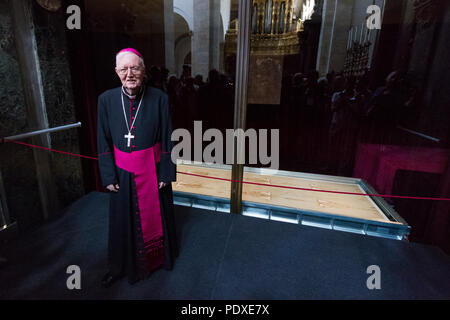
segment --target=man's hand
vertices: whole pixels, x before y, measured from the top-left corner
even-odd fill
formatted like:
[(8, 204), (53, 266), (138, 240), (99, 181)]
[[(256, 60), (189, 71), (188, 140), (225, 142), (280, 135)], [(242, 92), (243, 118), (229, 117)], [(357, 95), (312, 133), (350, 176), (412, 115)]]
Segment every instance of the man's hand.
[(167, 186), (167, 183), (163, 182), (159, 182), (159, 189), (163, 188), (163, 187)]
[(115, 184), (111, 184), (106, 187), (110, 192), (118, 192), (119, 190), (119, 185), (117, 184), (113, 185)]

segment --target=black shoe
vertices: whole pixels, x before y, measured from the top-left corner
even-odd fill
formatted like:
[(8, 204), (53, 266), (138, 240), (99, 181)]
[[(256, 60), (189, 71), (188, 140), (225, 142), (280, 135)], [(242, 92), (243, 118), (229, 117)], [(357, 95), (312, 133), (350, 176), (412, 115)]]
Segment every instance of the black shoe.
[(109, 287), (121, 277), (116, 276), (112, 276), (110, 273), (108, 273), (102, 278), (101, 283), (102, 287), (107, 288)]

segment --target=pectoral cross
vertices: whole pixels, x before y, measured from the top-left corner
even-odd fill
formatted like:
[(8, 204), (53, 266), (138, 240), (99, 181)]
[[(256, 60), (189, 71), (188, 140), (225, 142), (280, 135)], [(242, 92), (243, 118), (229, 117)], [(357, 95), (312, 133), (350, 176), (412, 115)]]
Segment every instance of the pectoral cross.
[(126, 135), (123, 136), (127, 139), (128, 139), (127, 146), (128, 147), (130, 147), (131, 139), (135, 138), (135, 137), (133, 134), (132, 136), (130, 132)]

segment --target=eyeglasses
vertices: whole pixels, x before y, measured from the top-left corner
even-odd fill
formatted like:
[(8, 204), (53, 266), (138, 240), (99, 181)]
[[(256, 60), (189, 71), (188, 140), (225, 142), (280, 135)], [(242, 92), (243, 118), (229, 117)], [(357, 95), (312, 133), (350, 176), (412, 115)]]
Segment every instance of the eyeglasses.
[(143, 69), (143, 68), (138, 66), (133, 66), (135, 67), (131, 67), (118, 69), (118, 72), (120, 75), (124, 75), (128, 73), (128, 69), (130, 69), (131, 73), (135, 74), (139, 74), (142, 73)]

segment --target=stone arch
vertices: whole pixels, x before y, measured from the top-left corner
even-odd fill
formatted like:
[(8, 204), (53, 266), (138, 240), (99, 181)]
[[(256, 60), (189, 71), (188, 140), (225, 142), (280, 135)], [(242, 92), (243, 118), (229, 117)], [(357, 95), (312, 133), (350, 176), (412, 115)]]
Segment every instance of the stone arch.
[(176, 14), (180, 16), (185, 20), (189, 27), (189, 30), (193, 31), (193, 15), (179, 7), (174, 5), (174, 14)]
[(192, 33), (189, 26), (188, 21), (182, 16), (177, 13), (174, 13), (174, 19), (175, 45), (174, 43), (175, 51), (175, 69), (179, 77), (181, 75), (182, 67), (184, 63), (185, 57), (191, 52), (192, 48)]

